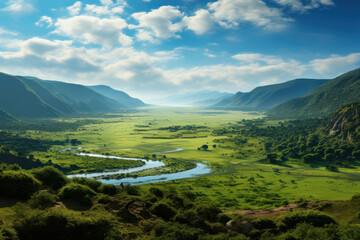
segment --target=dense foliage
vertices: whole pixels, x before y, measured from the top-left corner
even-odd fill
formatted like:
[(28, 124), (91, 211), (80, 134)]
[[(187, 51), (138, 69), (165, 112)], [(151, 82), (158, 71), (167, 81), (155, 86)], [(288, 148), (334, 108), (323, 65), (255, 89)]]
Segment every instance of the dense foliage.
[[(51, 191), (53, 182), (45, 180), (41, 183), (31, 175), (36, 171), (26, 171), (16, 166), (2, 165), (2, 175), (11, 173), (13, 177), (7, 179), (7, 186), (25, 185), (30, 179), (38, 186), (25, 196), (9, 196), (28, 199), (27, 203), (19, 203), (11, 207), (11, 217), (5, 222), (0, 218), (0, 239), (88, 239), (177, 239), (181, 240), (230, 239), (350, 239), (357, 239), (360, 235), (360, 228), (350, 224), (346, 225), (340, 224), (327, 214), (317, 211), (299, 211), (293, 212), (273, 218), (245, 218), (240, 215), (226, 215), (214, 203), (200, 201), (196, 195), (188, 191), (180, 192), (173, 188), (151, 188), (147, 191), (140, 191), (136, 188), (132, 187), (119, 188), (113, 185), (105, 185), (94, 180), (81, 178), (69, 179), (63, 176), (69, 183), (57, 191)], [(87, 204), (91, 207), (86, 209), (73, 203), (79, 201), (83, 204)], [(357, 196), (347, 204), (358, 204)], [(43, 170), (37, 168), (37, 172), (48, 171), (49, 167)], [(2, 194), (0, 200), (7, 196)], [(35, 192), (41, 187), (42, 191)]]

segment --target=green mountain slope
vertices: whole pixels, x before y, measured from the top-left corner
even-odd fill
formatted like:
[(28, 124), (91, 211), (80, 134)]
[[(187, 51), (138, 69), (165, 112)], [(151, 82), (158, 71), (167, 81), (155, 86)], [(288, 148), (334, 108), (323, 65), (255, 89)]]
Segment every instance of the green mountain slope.
[(52, 107), (60, 112), (65, 113), (74, 113), (75, 111), (71, 106), (71, 105), (57, 97), (47, 89), (40, 83), (43, 82), (39, 79), (31, 77), (24, 77), (18, 76), (19, 80), (20, 79), (29, 87), (45, 102)]
[(360, 140), (360, 102), (356, 102), (348, 105), (344, 107), (339, 110), (332, 116), (328, 125), (325, 131), (330, 135), (338, 136), (352, 143), (359, 142)]
[(302, 117), (317, 117), (328, 116), (333, 113), (338, 109), (346, 104), (360, 100), (360, 68), (344, 74), (330, 81), (319, 87), (307, 95), (302, 97), (291, 100), (274, 108), (270, 113), (270, 115), (280, 117), (289, 117), (293, 118)]
[(117, 101), (118, 102), (123, 105), (130, 108), (143, 107), (147, 105), (139, 99), (130, 97), (126, 92), (120, 91), (114, 89), (108, 86), (102, 85), (98, 85), (96, 86), (89, 86), (89, 88), (107, 97)]
[(47, 104), (33, 91), (28, 87), (27, 87), (23, 81), (17, 77), (2, 73), (0, 73), (0, 108), (13, 115), (19, 117), (27, 117), (31, 118), (38, 117), (55, 117), (59, 116), (59, 112)]
[(314, 89), (323, 84), (328, 80), (301, 79), (296, 79), (284, 83), (269, 85), (255, 88), (255, 89), (248, 93), (239, 92), (229, 99), (226, 99), (215, 104), (214, 107), (220, 107), (232, 109), (247, 110), (264, 110), (269, 109), (275, 106), (297, 97), (303, 96), (310, 92)]
[(40, 84), (48, 90), (53, 94), (59, 99), (66, 103), (70, 104), (71, 108), (75, 109), (76, 112), (96, 112), (115, 111), (125, 107), (125, 106), (112, 99), (106, 97), (100, 94), (85, 86), (77, 84), (73, 84), (56, 81), (39, 80)]
[(0, 109), (0, 124), (9, 123), (14, 120), (14, 118), (6, 112), (4, 110)]

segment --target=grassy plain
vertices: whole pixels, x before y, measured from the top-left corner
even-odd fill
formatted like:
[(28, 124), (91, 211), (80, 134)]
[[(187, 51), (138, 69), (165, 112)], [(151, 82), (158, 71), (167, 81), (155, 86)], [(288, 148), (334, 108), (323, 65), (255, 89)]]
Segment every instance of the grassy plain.
[[(191, 190), (205, 201), (209, 199), (217, 203), (222, 209), (253, 209), (270, 208), (302, 200), (346, 200), (360, 192), (360, 169), (356, 168), (348, 169), (342, 169), (337, 173), (328, 171), (321, 167), (312, 167), (307, 164), (289, 161), (286, 165), (265, 164), (258, 161), (265, 158), (264, 144), (265, 138), (246, 137), (246, 143), (242, 144), (240, 148), (228, 142), (221, 140), (233, 137), (230, 133), (220, 136), (213, 132), (225, 129), (243, 119), (255, 119), (265, 117), (260, 113), (251, 113), (232, 111), (217, 111), (188, 108), (145, 108), (138, 112), (118, 115), (114, 114), (106, 116), (90, 124), (80, 126), (79, 128), (62, 131), (23, 131), (19, 134), (25, 137), (55, 141), (64, 141), (68, 139), (76, 139), (82, 142), (81, 147), (100, 147), (105, 149), (85, 149), (90, 152), (129, 157), (151, 157), (155, 153), (157, 158), (173, 158), (181, 162), (183, 160), (204, 163), (214, 169), (210, 174), (191, 179), (185, 179), (162, 183), (143, 185), (138, 187), (146, 189), (155, 186), (172, 186), (177, 188)], [(59, 152), (58, 149), (65, 146), (54, 146), (47, 152), (32, 152), (34, 156), (44, 162), (50, 161), (63, 166), (68, 166), (72, 164), (79, 164), (85, 169), (116, 168), (116, 163), (106, 165), (104, 159), (97, 159), (96, 163), (88, 164), (68, 154)], [(209, 146), (209, 150), (205, 151), (197, 149), (205, 144)], [(161, 153), (178, 148), (185, 150), (171, 153)], [(269, 121), (263, 126), (276, 125), (278, 121)], [(67, 119), (66, 121), (75, 121), (80, 119)]]

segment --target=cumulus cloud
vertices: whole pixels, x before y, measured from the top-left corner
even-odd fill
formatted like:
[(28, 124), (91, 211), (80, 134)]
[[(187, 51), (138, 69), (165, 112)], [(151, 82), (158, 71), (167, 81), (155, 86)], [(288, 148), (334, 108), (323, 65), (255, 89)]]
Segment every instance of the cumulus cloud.
[(304, 3), (300, 0), (275, 0), (275, 2), (282, 6), (288, 7), (292, 9), (294, 11), (305, 12), (312, 9), (321, 7), (322, 6), (330, 6), (334, 5), (333, 1), (331, 0), (311, 0), (311, 2), (309, 3)]
[(353, 53), (345, 56), (332, 55), (330, 58), (322, 59), (316, 59), (310, 62), (310, 66), (314, 69), (313, 70), (321, 74), (328, 76), (332, 76), (340, 74), (353, 69), (360, 66), (360, 53)]
[(275, 64), (283, 62), (283, 59), (275, 56), (259, 54), (255, 53), (242, 53), (244, 54), (239, 54), (232, 56), (232, 58), (245, 63), (249, 63), (262, 62), (268, 64)]
[(201, 9), (197, 11), (196, 11), (194, 16), (189, 16), (191, 17), (184, 16), (183, 21), (186, 27), (191, 30), (200, 35), (205, 33), (212, 29), (214, 25), (214, 20), (210, 13), (206, 10), (205, 9)]
[(37, 37), (33, 37), (35, 38), (32, 38), (22, 42), (20, 46), (23, 52), (25, 53), (29, 53), (41, 56), (52, 51), (61, 50), (66, 49), (64, 48), (68, 47), (73, 43), (70, 41), (65, 41), (55, 40), (53, 41)]
[(124, 9), (127, 5), (125, 1), (118, 1), (114, 3), (112, 0), (101, 0), (101, 6), (93, 4), (86, 4), (85, 9), (85, 10), (87, 14), (99, 15), (111, 15), (120, 14), (124, 12)]
[(53, 25), (53, 21), (51, 17), (46, 16), (42, 16), (35, 24), (37, 26), (49, 28), (50, 27)]
[(8, 0), (6, 3), (7, 6), (6, 7), (1, 9), (1, 11), (4, 11), (16, 13), (27, 12), (31, 12), (35, 10), (35, 9), (31, 3), (30, 4), (29, 0)]
[[(175, 33), (182, 31), (182, 25), (180, 21), (174, 22), (172, 21), (182, 19), (183, 15), (176, 7), (170, 6), (164, 6), (153, 10), (147, 13), (145, 12), (139, 12), (132, 14), (132, 17), (140, 23), (138, 25), (133, 27), (140, 29), (143, 29), (142, 33), (139, 40), (146, 40), (151, 38), (148, 36), (152, 36), (152, 39), (158, 38), (165, 39), (176, 37), (175, 38), (181, 37)], [(146, 38), (143, 37), (146, 30)]]
[(280, 9), (267, 6), (263, 1), (259, 0), (220, 0), (208, 4), (209, 9), (212, 14), (216, 20), (221, 26), (229, 28), (237, 26), (241, 23), (245, 22), (249, 22), (261, 27), (268, 29), (280, 29), (285, 27), (287, 22), (292, 20), (284, 17), (282, 12)]
[(76, 2), (71, 6), (67, 7), (67, 9), (69, 12), (69, 14), (74, 16), (79, 14), (82, 8), (82, 2), (78, 1)]
[(17, 36), (18, 34), (12, 31), (7, 30), (1, 27), (0, 28), (0, 35), (13, 36)]
[(117, 44), (119, 44), (127, 46), (132, 44), (132, 38), (126, 35), (122, 31), (127, 27), (127, 23), (123, 19), (119, 18), (101, 18), (94, 16), (81, 15), (65, 19), (58, 19), (55, 25), (56, 29), (55, 33), (70, 37), (81, 41), (86, 44), (90, 43), (97, 44), (110, 48)]
[(86, 74), (92, 74), (101, 70), (94, 62), (85, 56), (82, 49), (75, 49), (70, 46), (72, 42), (66, 41), (51, 41), (46, 39), (36, 38), (32, 38), (24, 41), (18, 41), (13, 44), (14, 51), (0, 51), (0, 63), (2, 71), (11, 72), (15, 74), (20, 74), (33, 75), (41, 77), (45, 76), (50, 77), (63, 79), (67, 77), (71, 77), (76, 79), (80, 76)]

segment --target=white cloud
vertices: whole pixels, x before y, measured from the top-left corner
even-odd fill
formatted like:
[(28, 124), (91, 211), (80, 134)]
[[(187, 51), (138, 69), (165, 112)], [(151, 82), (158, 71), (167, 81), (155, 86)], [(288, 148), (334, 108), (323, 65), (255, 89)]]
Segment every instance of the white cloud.
[(90, 43), (97, 44), (110, 48), (115, 45), (119, 44), (127, 46), (132, 44), (132, 38), (122, 33), (123, 29), (127, 27), (127, 23), (123, 19), (119, 18), (102, 18), (91, 16), (80, 15), (65, 19), (58, 19), (56, 23), (55, 22), (56, 29), (55, 33), (67, 36), (81, 41), (86, 44)]
[(31, 3), (30, 4), (29, 0), (8, 0), (6, 3), (7, 6), (6, 7), (1, 9), (1, 11), (6, 11), (16, 13), (27, 12), (31, 12), (35, 10), (35, 9)]
[(263, 1), (259, 0), (220, 0), (208, 4), (209, 10), (220, 25), (228, 28), (237, 26), (241, 23), (249, 22), (261, 27), (274, 30), (281, 29), (285, 27), (287, 22), (291, 21), (291, 19), (283, 17), (283, 13), (280, 9), (267, 6)]
[(333, 55), (329, 58), (323, 59), (316, 59), (310, 62), (310, 65), (314, 70), (315, 71), (319, 73), (330, 77), (336, 75), (349, 71), (360, 66), (360, 53), (353, 53), (346, 56), (343, 56)]
[(84, 55), (83, 49), (76, 49), (71, 47), (71, 41), (52, 41), (35, 37), (24, 41), (17, 41), (12, 45), (13, 51), (0, 51), (0, 65), (2, 71), (11, 72), (15, 74), (20, 74), (33, 75), (41, 77), (47, 76), (48, 77), (64, 79), (70, 77), (76, 80), (80, 76), (86, 74), (92, 74), (101, 70), (91, 59), (89, 54)]
[(41, 38), (35, 37), (33, 38), (32, 38), (22, 42), (20, 46), (23, 52), (25, 53), (29, 53), (37, 55), (42, 56), (45, 54), (53, 51), (66, 49), (66, 47), (68, 47), (73, 43), (70, 41), (65, 41), (55, 40), (53, 41)]
[(334, 5), (333, 1), (331, 0), (311, 0), (311, 2), (309, 3), (304, 4), (301, 0), (275, 0), (275, 2), (282, 6), (285, 6), (290, 8), (294, 11), (305, 12), (312, 9), (321, 7), (322, 6), (330, 6)]
[[(146, 29), (147, 35), (151, 34), (152, 38), (155, 39), (155, 38), (166, 39), (175, 37), (176, 38), (181, 37), (175, 34), (182, 30), (182, 25), (179, 21), (174, 23), (173, 20), (179, 19), (183, 17), (183, 13), (180, 12), (176, 7), (170, 6), (162, 6), (161, 8), (155, 9), (148, 13), (144, 12), (139, 12), (132, 14), (132, 17), (140, 23), (134, 27), (141, 29)], [(138, 40), (146, 40), (144, 37)], [(149, 37), (146, 38), (150, 39)]]
[(232, 56), (232, 58), (245, 63), (256, 63), (254, 62), (260, 63), (262, 62), (268, 64), (276, 64), (280, 63), (284, 61), (283, 59), (275, 56), (267, 55), (252, 53), (245, 53), (243, 54), (239, 54)]
[(126, 2), (122, 1), (117, 1), (115, 4), (113, 1), (109, 0), (102, 0), (101, 3), (102, 4), (101, 6), (93, 4), (86, 4), (85, 9), (85, 10), (88, 14), (99, 15), (109, 15), (120, 14), (124, 12), (125, 5), (126, 6), (127, 6)]
[(42, 16), (35, 24), (37, 26), (49, 28), (50, 27), (53, 25), (53, 21), (51, 17), (46, 16)]
[(210, 13), (206, 10), (205, 9), (201, 9), (197, 11), (196, 11), (194, 16), (188, 17), (186, 15), (183, 19), (183, 21), (186, 27), (191, 30), (200, 35), (205, 33), (211, 29), (214, 25), (214, 20)]
[(69, 14), (74, 16), (79, 14), (82, 8), (82, 2), (78, 1), (76, 2), (71, 6), (67, 7), (67, 9), (69, 12)]
[(19, 35), (18, 34), (14, 32), (10, 31), (7, 30), (1, 27), (0, 28), (0, 35), (15, 36)]

